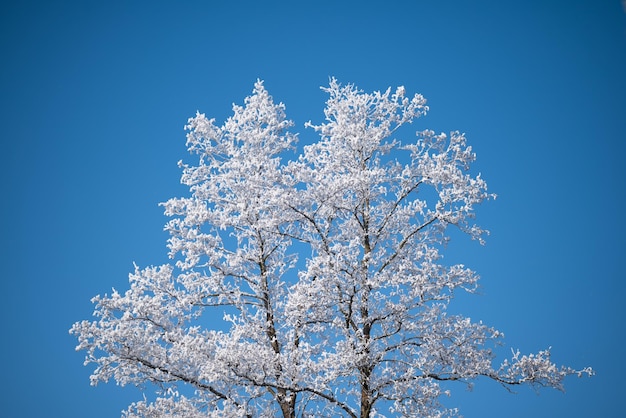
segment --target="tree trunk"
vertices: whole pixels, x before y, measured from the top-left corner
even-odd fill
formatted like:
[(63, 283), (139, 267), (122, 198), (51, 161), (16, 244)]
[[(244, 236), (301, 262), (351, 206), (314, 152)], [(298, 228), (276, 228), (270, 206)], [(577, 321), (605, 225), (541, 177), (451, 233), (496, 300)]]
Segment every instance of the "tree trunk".
[(362, 380), (361, 385), (361, 397), (360, 418), (369, 418), (370, 413), (372, 408), (372, 400), (370, 392), (369, 381), (371, 373), (372, 372), (367, 369), (361, 371), (361, 376)]
[(282, 389), (278, 390), (277, 398), (284, 418), (295, 418), (295, 402), (296, 398), (295, 394), (287, 395), (286, 390)]

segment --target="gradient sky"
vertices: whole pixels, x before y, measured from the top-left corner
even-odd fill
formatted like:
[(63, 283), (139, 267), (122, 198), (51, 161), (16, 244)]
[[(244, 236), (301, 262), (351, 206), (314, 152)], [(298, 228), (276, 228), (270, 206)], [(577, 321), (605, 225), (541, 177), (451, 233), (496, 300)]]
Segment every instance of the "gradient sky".
[(3, 2), (0, 8), (0, 103), (2, 230), (0, 314), (4, 323), (0, 355), (3, 365), (0, 417), (113, 417), (142, 396), (139, 390), (108, 384), (90, 388), (88, 378), (94, 366), (83, 367), (84, 352), (75, 352), (76, 339), (67, 332), (73, 322), (90, 318), (93, 308), (89, 298), (115, 288), (125, 292), (134, 261), (141, 267), (167, 262), (165, 218), (158, 203), (187, 192), (179, 183), (178, 160), (194, 161), (186, 152), (184, 124), (198, 110), (221, 122), (230, 115), (232, 102), (241, 103), (259, 77), (275, 100), (284, 102), (304, 142), (315, 139), (313, 131), (302, 128), (305, 121), (322, 122), (325, 94), (318, 89), (332, 76), (370, 91), (405, 85), (408, 94), (421, 93), (429, 100), (430, 114), (413, 126), (417, 129), (463, 130), (478, 156), (476, 167), (499, 198), (480, 206), (478, 222), (492, 231), (485, 247), (460, 237), (452, 241), (447, 260), (468, 264), (482, 276), (481, 295), (460, 298), (451, 308), (504, 331), (507, 345), (529, 353), (552, 346), (554, 361), (574, 367), (593, 366), (598, 374), (590, 379), (568, 378), (565, 394), (550, 389), (537, 394), (523, 387), (514, 396), (493, 382), (479, 381), (469, 394), (462, 385), (454, 386), (451, 403), (459, 406), (466, 418), (622, 417), (626, 370), (624, 341), (626, 225), (623, 208), (626, 186), (626, 11), (619, 0), (463, 1), (315, 1), (304, 2), (175, 1), (40, 1)]

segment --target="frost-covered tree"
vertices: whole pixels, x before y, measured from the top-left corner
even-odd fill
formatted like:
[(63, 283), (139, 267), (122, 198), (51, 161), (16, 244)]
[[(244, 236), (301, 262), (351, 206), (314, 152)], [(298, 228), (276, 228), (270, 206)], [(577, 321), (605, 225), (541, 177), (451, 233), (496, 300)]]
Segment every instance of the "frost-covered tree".
[(306, 124), (319, 133), (319, 141), (304, 147), (296, 159), (296, 135), (289, 132), (293, 125), (285, 116), (283, 104), (275, 104), (261, 82), (256, 83), (252, 94), (221, 127), (201, 113), (188, 120), (187, 146), (198, 158), (193, 165), (182, 164), (182, 182), (190, 188), (190, 197), (172, 199), (164, 203), (172, 264), (135, 270), (130, 276), (130, 290), (94, 297), (96, 321), (77, 322), (70, 331), (80, 340), (77, 349), (87, 351), (86, 364), (95, 363), (92, 384), (113, 378), (119, 385), (152, 383), (157, 396), (131, 405), (124, 416), (247, 417), (344, 416), (348, 417), (397, 416), (439, 417), (456, 415), (438, 401), (448, 391), (447, 381), (469, 382), (482, 376), (509, 386), (524, 384), (561, 388), (567, 374), (592, 374), (590, 369), (576, 370), (551, 363), (549, 350), (525, 356), (517, 352), (496, 366), (493, 349), (503, 336), (499, 331), (446, 310), (456, 291), (475, 291), (478, 275), (462, 265), (445, 265), (440, 257), (451, 228), (457, 228), (481, 243), (486, 232), (474, 223), (474, 206), (491, 197), (484, 180), (468, 171), (475, 156), (462, 133), (438, 134), (429, 130), (417, 131), (417, 138), (404, 142), (394, 139), (397, 129), (424, 115), (429, 110), (422, 95), (406, 97), (404, 88), (369, 94), (331, 79), (324, 124)]

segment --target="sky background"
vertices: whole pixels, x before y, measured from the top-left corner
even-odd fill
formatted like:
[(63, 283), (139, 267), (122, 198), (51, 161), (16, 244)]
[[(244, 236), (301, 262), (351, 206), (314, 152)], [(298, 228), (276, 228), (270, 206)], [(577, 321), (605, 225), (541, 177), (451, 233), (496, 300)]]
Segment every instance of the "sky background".
[(134, 261), (141, 267), (167, 262), (165, 218), (158, 203), (187, 192), (180, 184), (179, 160), (194, 161), (186, 151), (184, 124), (198, 110), (222, 123), (230, 114), (232, 102), (241, 104), (259, 77), (277, 102), (282, 100), (304, 143), (316, 139), (313, 131), (302, 128), (305, 121), (322, 122), (325, 94), (319, 88), (332, 76), (370, 91), (405, 85), (408, 94), (421, 93), (429, 100), (430, 114), (413, 125), (417, 129), (465, 132), (478, 157), (475, 167), (499, 198), (480, 206), (478, 221), (492, 232), (485, 247), (462, 237), (453, 241), (447, 256), (451, 262), (463, 262), (481, 275), (481, 295), (461, 298), (452, 308), (505, 332), (507, 345), (531, 353), (551, 346), (554, 361), (577, 368), (592, 366), (598, 374), (590, 379), (568, 378), (565, 395), (552, 389), (537, 393), (522, 387), (514, 396), (493, 382), (479, 381), (469, 394), (462, 385), (454, 386), (451, 404), (459, 406), (466, 417), (622, 417), (626, 370), (624, 341), (626, 224), (623, 209), (626, 187), (626, 12), (620, 0), (462, 1), (393, 1), (205, 2), (32, 1), (4, 2), (0, 6), (0, 189), (2, 205), (0, 312), (3, 323), (0, 350), (2, 369), (1, 417), (113, 417), (142, 396), (138, 389), (117, 387), (114, 383), (89, 387), (93, 366), (83, 367), (84, 352), (74, 352), (77, 340), (67, 332), (74, 322), (92, 317), (91, 297), (117, 289), (125, 292)]

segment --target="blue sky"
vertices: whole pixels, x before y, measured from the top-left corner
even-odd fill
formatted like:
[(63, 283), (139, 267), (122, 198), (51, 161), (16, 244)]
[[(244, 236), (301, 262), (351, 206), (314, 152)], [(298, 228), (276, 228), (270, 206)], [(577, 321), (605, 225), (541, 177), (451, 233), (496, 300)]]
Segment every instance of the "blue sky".
[(479, 222), (493, 232), (484, 248), (462, 237), (453, 241), (447, 259), (466, 263), (482, 276), (481, 296), (462, 297), (453, 308), (504, 331), (508, 345), (526, 352), (552, 347), (554, 361), (574, 367), (594, 366), (598, 374), (591, 379), (568, 379), (565, 394), (548, 389), (539, 394), (523, 388), (514, 396), (492, 382), (479, 381), (472, 393), (453, 386), (453, 401), (467, 417), (621, 417), (626, 362), (622, 334), (626, 317), (624, 259), (626, 227), (622, 208), (626, 187), (626, 14), (620, 0), (517, 1), (417, 1), (201, 2), (88, 2), (4, 2), (0, 7), (0, 109), (2, 224), (2, 271), (0, 312), (4, 323), (0, 357), (3, 361), (2, 417), (111, 417), (142, 396), (139, 390), (108, 385), (89, 387), (90, 367), (82, 367), (83, 353), (74, 352), (76, 341), (67, 331), (73, 322), (91, 317), (90, 297), (115, 289), (126, 290), (133, 261), (142, 266), (167, 262), (165, 218), (158, 203), (184, 194), (177, 162), (186, 158), (184, 123), (199, 110), (223, 122), (233, 102), (241, 103), (259, 77), (276, 100), (284, 102), (304, 141), (315, 139), (312, 131), (302, 128), (305, 121), (321, 122), (325, 95), (319, 89), (331, 75), (369, 91), (404, 85), (409, 93), (422, 93), (432, 109), (414, 128), (465, 132), (479, 159), (475, 166), (499, 198), (479, 208)]

